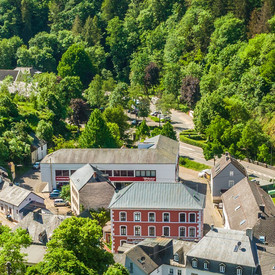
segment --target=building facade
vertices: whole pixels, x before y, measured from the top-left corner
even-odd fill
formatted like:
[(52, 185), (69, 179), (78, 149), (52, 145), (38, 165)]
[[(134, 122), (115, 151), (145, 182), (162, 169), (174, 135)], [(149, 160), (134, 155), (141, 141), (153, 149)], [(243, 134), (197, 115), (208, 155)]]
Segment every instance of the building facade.
[(115, 194), (110, 204), (112, 229), (112, 248), (114, 252), (124, 243), (138, 243), (146, 238), (163, 237), (186, 240), (201, 240), (203, 233), (203, 217), (204, 195), (198, 193), (181, 183), (172, 183), (136, 182)]
[(93, 165), (93, 166), (109, 176), (109, 178), (116, 186), (119, 189), (135, 181), (156, 181), (175, 182), (178, 178), (178, 170), (179, 146), (178, 142), (166, 137), (160, 135), (146, 140), (135, 149), (109, 149), (105, 148), (91, 149), (62, 149), (46, 156), (42, 161), (40, 165), (41, 169), (41, 180), (48, 183), (50, 190), (69, 183), (71, 175), (78, 169), (88, 163)]
[(214, 202), (220, 202), (221, 200), (221, 195), (241, 180), (247, 177), (247, 174), (245, 168), (235, 159), (228, 153), (226, 153), (220, 160), (211, 170), (211, 178), (210, 185), (212, 198)]

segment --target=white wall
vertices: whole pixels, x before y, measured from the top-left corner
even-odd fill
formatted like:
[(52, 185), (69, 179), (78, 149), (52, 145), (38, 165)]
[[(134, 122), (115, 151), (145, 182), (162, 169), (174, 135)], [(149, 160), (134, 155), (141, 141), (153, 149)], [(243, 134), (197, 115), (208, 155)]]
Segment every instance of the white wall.
[[(176, 164), (91, 164), (100, 170), (156, 170), (156, 181), (161, 182), (173, 182), (177, 180), (175, 174)], [(42, 182), (48, 182), (51, 188), (56, 188), (55, 174), (55, 170), (76, 170), (80, 168), (86, 164), (60, 164), (52, 163), (51, 165), (48, 163), (41, 163), (40, 168), (41, 166), (41, 178)], [(52, 171), (52, 179), (51, 176), (51, 169)]]
[[(194, 275), (192, 274), (200, 275), (221, 275), (221, 273), (212, 272), (208, 271), (199, 270), (191, 267), (186, 267), (186, 275)], [(233, 273), (232, 275), (234, 275)]]
[(170, 273), (170, 269), (173, 269), (173, 275), (178, 275), (178, 270), (180, 270), (182, 275), (186, 275), (186, 268), (176, 267), (177, 266), (165, 265), (166, 264), (162, 265), (156, 269), (151, 273), (149, 274), (154, 275), (170, 275), (170, 274), (172, 275), (172, 273)]

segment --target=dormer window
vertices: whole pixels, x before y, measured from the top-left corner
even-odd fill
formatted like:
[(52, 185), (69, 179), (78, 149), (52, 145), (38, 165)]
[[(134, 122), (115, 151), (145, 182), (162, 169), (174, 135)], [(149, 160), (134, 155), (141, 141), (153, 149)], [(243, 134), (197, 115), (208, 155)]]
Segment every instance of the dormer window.
[(204, 265), (204, 269), (207, 270), (209, 269), (209, 262), (207, 261), (205, 261), (203, 267)]
[(193, 268), (197, 268), (198, 264), (198, 263), (197, 259), (193, 258), (195, 259), (192, 259), (192, 266)]
[(174, 260), (175, 262), (179, 262), (179, 257), (178, 253), (175, 253), (174, 256)]
[(221, 263), (219, 266), (219, 272), (221, 273), (225, 273), (225, 264)]
[(242, 267), (238, 266), (240, 267), (237, 267), (236, 272), (237, 275), (242, 275), (243, 274), (243, 270)]

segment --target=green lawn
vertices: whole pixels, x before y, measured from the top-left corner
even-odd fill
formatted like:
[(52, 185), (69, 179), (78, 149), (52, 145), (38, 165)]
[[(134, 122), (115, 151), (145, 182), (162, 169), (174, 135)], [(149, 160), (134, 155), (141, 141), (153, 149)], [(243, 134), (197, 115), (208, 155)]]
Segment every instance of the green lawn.
[(274, 205), (275, 203), (275, 198), (272, 198)]
[(197, 171), (200, 171), (206, 169), (210, 169), (211, 167), (204, 164), (199, 163), (191, 160), (187, 158), (181, 157), (180, 156), (179, 164), (184, 167), (190, 169)]

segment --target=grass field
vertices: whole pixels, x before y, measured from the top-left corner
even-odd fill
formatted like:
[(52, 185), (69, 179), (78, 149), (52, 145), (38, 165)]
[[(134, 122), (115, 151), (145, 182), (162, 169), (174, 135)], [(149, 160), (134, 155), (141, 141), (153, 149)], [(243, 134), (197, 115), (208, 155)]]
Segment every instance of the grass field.
[(197, 171), (200, 171), (206, 169), (210, 169), (211, 167), (204, 164), (199, 163), (191, 160), (187, 158), (180, 157), (179, 164), (184, 167), (190, 169)]

